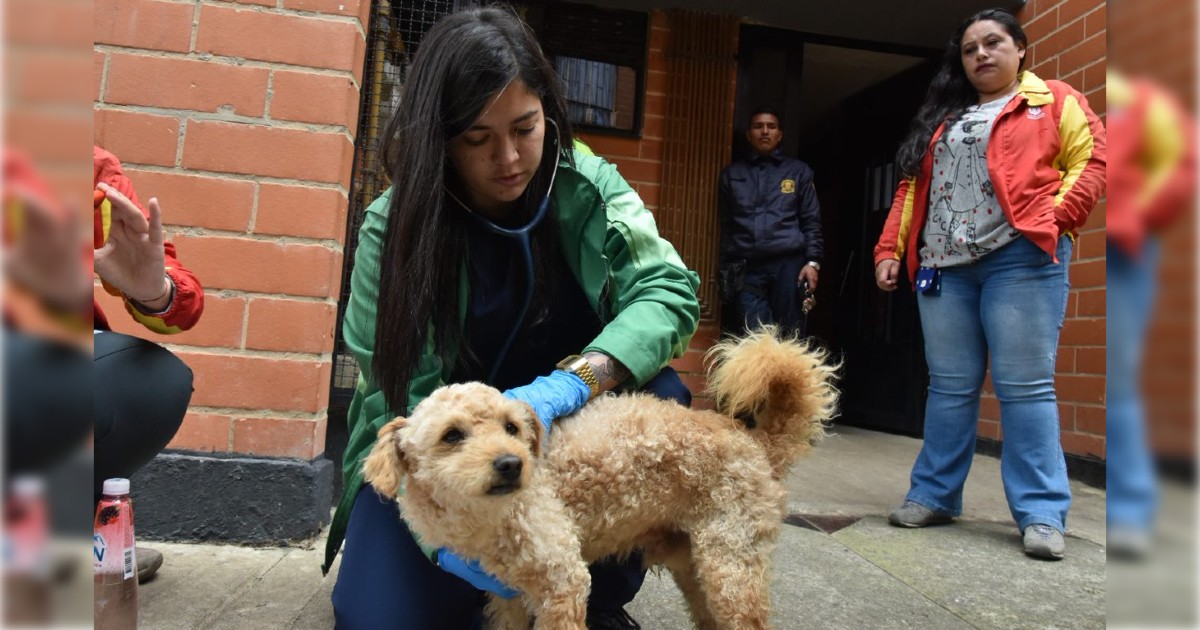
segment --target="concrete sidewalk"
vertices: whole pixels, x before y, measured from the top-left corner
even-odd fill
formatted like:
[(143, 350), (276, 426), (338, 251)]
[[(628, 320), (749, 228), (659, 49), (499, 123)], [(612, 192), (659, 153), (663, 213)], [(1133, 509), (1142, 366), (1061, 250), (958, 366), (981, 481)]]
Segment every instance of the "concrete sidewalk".
[[(1074, 483), (1075, 499), (1068, 527), (1067, 558), (1059, 563), (1027, 559), (1005, 503), (997, 459), (977, 455), (966, 491), (966, 513), (955, 525), (917, 530), (889, 528), (885, 513), (901, 500), (907, 488), (909, 469), (921, 444), (919, 440), (840, 426), (812, 455), (797, 465), (789, 479), (791, 524), (784, 527), (776, 553), (772, 591), (773, 616), (777, 628), (1105, 628), (1104, 491)], [(335, 572), (323, 579), (319, 570), (323, 539), (303, 548), (245, 548), (233, 546), (149, 543), (167, 556), (161, 575), (141, 588), (142, 628), (290, 629), (333, 628), (330, 598)], [(629, 611), (647, 629), (691, 628), (681, 596), (668, 575), (650, 577)]]

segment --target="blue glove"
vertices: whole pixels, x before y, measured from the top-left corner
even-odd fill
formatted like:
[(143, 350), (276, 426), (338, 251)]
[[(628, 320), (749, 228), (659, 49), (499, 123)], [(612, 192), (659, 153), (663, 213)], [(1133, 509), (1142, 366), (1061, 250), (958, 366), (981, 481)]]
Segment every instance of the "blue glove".
[(504, 584), (493, 575), (482, 569), (477, 560), (465, 561), (446, 548), (439, 548), (436, 553), (438, 564), (444, 571), (461, 578), (480, 590), (487, 591), (505, 599), (511, 599), (517, 596), (519, 592)]
[(531, 406), (547, 432), (556, 418), (573, 413), (583, 407), (591, 395), (591, 389), (578, 375), (557, 369), (548, 376), (536, 378), (531, 384), (511, 389), (502, 394), (506, 397), (527, 403)]

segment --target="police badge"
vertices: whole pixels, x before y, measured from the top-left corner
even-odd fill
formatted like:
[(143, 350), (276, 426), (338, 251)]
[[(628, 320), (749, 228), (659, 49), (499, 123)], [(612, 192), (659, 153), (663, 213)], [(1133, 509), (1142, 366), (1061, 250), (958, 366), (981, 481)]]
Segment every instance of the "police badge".
[(794, 193), (795, 189), (795, 181), (791, 179), (783, 179), (781, 183), (781, 194), (789, 194)]

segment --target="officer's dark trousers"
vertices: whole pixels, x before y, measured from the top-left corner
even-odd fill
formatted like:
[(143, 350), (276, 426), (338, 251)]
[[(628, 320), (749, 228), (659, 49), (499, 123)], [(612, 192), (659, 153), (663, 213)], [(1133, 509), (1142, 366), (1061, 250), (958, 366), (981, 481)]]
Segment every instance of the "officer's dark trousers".
[(803, 256), (797, 255), (747, 260), (744, 284), (738, 296), (738, 323), (744, 323), (747, 329), (752, 330), (764, 324), (776, 324), (786, 333), (805, 334), (805, 318), (801, 309), (802, 304), (801, 291), (796, 280), (805, 263)]

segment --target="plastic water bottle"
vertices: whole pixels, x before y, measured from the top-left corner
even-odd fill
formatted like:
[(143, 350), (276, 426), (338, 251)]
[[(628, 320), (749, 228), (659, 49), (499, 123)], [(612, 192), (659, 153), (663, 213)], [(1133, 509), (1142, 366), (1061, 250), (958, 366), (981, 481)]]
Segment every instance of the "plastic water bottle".
[(0, 552), (3, 558), (4, 590), (4, 609), (3, 624), (8, 627), (17, 626), (47, 626), (51, 620), (51, 602), (48, 519), (43, 479), (28, 475), (15, 477), (8, 486), (4, 502), (4, 530), (0, 538)]
[(137, 573), (132, 502), (129, 495), (130, 483), (128, 479), (116, 478), (104, 480), (102, 497), (97, 507), (94, 525), (93, 549), (94, 571), (94, 627), (98, 630), (131, 630), (137, 627), (138, 613), (137, 590)]

